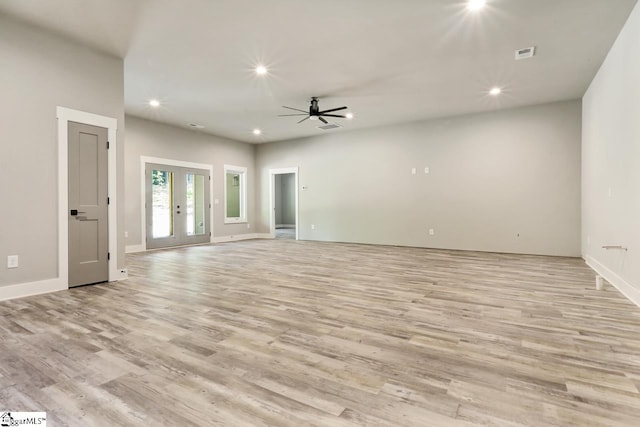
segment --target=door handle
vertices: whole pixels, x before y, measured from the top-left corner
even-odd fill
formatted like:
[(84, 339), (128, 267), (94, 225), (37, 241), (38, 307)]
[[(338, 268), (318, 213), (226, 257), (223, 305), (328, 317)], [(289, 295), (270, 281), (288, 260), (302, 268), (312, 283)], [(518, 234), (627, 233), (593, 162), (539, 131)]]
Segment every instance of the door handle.
[(71, 209), (73, 210), (70, 210), (70, 215), (73, 216), (77, 216), (79, 214), (83, 214), (87, 213), (83, 211), (79, 211), (75, 209)]

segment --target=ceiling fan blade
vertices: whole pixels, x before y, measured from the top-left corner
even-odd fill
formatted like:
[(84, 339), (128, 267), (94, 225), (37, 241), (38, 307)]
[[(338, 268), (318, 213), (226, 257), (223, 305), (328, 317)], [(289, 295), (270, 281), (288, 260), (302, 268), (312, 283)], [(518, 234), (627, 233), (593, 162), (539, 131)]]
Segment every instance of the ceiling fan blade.
[(304, 122), (304, 121), (309, 119), (311, 117), (309, 116), (306, 117), (298, 122), (297, 122), (298, 124)]
[(323, 118), (324, 117), (318, 116), (318, 119), (323, 122), (323, 123), (328, 124), (328, 121)]
[(327, 110), (321, 111), (319, 112), (320, 114), (332, 112), (343, 110), (349, 108), (345, 106), (343, 107), (335, 108)]
[(282, 117), (295, 116), (305, 116), (309, 114), (307, 113), (303, 113), (305, 114), (300, 113), (302, 114), (290, 114), (278, 115), (278, 117)]
[(308, 111), (303, 110), (291, 107), (283, 106), (281, 107), (301, 112), (309, 114), (308, 113)]
[(321, 116), (330, 117), (345, 118), (347, 117), (342, 115), (328, 114), (321, 114)]

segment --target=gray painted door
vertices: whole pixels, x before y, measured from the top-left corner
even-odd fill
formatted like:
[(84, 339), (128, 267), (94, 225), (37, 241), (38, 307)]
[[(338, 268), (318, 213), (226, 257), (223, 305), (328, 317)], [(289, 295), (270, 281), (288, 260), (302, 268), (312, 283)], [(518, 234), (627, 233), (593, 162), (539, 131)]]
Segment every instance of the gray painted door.
[(68, 123), (68, 178), (69, 264), (69, 287), (108, 281), (108, 168), (107, 129), (73, 122)]
[(206, 170), (194, 169), (165, 165), (147, 163), (145, 169), (146, 191), (146, 245), (148, 249), (206, 243), (210, 241), (210, 173)]

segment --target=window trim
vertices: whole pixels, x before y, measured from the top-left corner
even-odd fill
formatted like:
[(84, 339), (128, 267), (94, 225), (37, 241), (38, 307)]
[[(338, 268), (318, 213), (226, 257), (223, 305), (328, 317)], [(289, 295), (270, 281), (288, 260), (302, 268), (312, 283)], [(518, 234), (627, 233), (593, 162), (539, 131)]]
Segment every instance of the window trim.
[[(224, 164), (224, 224), (232, 224), (247, 223), (247, 167), (228, 165)], [(227, 208), (227, 178), (229, 173), (238, 173), (240, 177), (239, 187), (240, 185), (240, 218), (231, 218), (227, 216), (228, 211)]]

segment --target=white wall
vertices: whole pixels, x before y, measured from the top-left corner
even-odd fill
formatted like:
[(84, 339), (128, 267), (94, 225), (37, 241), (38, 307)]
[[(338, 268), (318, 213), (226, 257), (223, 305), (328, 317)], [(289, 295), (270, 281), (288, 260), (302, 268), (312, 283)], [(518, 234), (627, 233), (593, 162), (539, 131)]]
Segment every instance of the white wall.
[[(118, 192), (109, 196), (119, 199), (123, 193), (122, 166), (124, 139), (124, 98), (123, 61), (94, 51), (81, 45), (9, 19), (0, 14), (0, 127), (2, 134), (0, 145), (0, 201), (0, 286), (38, 282), (58, 277), (58, 215), (57, 126), (56, 107), (60, 106), (111, 117), (118, 119)], [(20, 268), (10, 270), (6, 268), (7, 255), (19, 254)], [(124, 242), (119, 242), (118, 259), (119, 267), (124, 267)], [(118, 224), (122, 227), (124, 218), (122, 209), (118, 214)], [(12, 295), (22, 294), (18, 288)]]
[[(583, 219), (582, 236), (582, 253), (588, 263), (620, 288), (623, 293), (640, 305), (640, 55), (640, 6), (637, 5), (583, 99), (583, 134), (582, 215)], [(602, 249), (603, 245), (621, 245), (628, 248), (628, 252)]]
[[(268, 232), (269, 216), (268, 169), (299, 166), (300, 193), (300, 239), (324, 240), (502, 252), (580, 256), (580, 158), (581, 106), (579, 100), (558, 103), (350, 132), (342, 131), (321, 136), (258, 146), (256, 161), (259, 177), (260, 230)], [(428, 235), (429, 227), (435, 230), (435, 236)], [(424, 174), (424, 167), (430, 167), (430, 174)], [(411, 168), (416, 168), (417, 174), (411, 175)]]
[[(212, 203), (214, 217), (213, 236), (218, 237), (255, 233), (255, 228), (252, 223), (255, 217), (255, 149), (253, 145), (159, 123), (127, 115), (127, 140), (125, 156), (126, 204), (126, 229), (128, 233), (127, 246), (142, 246), (141, 221), (141, 193), (140, 162), (141, 156), (152, 157), (196, 163), (213, 165), (213, 199), (219, 199), (219, 204)], [(224, 224), (224, 164), (247, 167), (247, 219), (251, 228), (247, 228), (247, 224)]]

